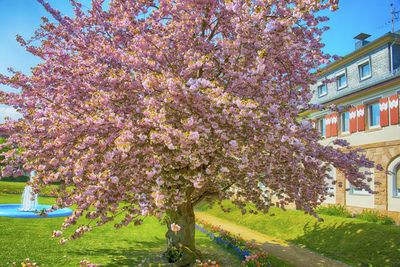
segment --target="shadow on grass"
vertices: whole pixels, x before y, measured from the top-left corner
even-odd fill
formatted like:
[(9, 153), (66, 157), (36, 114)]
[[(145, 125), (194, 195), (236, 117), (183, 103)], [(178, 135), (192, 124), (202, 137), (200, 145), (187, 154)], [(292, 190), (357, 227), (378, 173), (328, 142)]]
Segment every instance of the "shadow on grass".
[[(143, 266), (174, 266), (166, 262), (162, 255), (166, 248), (166, 239), (156, 238), (156, 241), (134, 241), (125, 239), (121, 241), (128, 245), (124, 247), (104, 248), (98, 248), (70, 249), (68, 253), (77, 257), (76, 258), (87, 259), (93, 263), (109, 267), (132, 266), (138, 266), (139, 264), (143, 264)], [(209, 238), (204, 236), (196, 239), (197, 243), (196, 245), (205, 259), (217, 260), (222, 266), (240, 266), (241, 261), (240, 258), (233, 249), (228, 248), (224, 249), (216, 244), (209, 243)], [(96, 259), (101, 259), (102, 262), (96, 262)], [(108, 260), (104, 260), (107, 256)]]
[(1, 181), (10, 182), (25, 182), (29, 181), (29, 176), (21, 176), (17, 177), (7, 177), (1, 178)]
[(331, 225), (326, 225), (323, 223), (308, 223), (303, 227), (304, 234), (297, 238), (290, 241), (299, 245), (303, 245), (319, 253), (331, 258), (335, 258), (352, 265), (359, 266), (400, 266), (400, 232), (398, 226), (387, 226), (368, 223), (358, 223), (344, 222)]
[(169, 266), (162, 257), (165, 247), (165, 240), (157, 239), (157, 242), (152, 242), (144, 241), (131, 243), (131, 246), (126, 247), (104, 248), (90, 249), (90, 248), (75, 250), (70, 250), (68, 253), (83, 257), (81, 259), (88, 258), (91, 262), (96, 264), (95, 259), (100, 258), (104, 259), (105, 254), (108, 257), (109, 261), (100, 265), (103, 266), (115, 267), (124, 266), (136, 266), (141, 263), (144, 263), (144, 266), (148, 266), (149, 263), (158, 265), (158, 264), (162, 264), (162, 266)]

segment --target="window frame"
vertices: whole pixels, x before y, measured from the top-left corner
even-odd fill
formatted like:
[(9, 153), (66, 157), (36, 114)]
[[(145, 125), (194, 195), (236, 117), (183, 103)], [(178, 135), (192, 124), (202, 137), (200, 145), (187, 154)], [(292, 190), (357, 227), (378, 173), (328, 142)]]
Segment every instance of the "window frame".
[[(320, 133), (321, 136), (325, 138), (326, 138), (326, 121), (324, 117), (322, 117), (317, 120), (318, 122), (317, 128)], [(323, 131), (322, 132), (322, 127), (325, 130)], [(320, 126), (323, 125), (323, 127)]]
[[(380, 115), (379, 100), (378, 102), (374, 101), (367, 104), (367, 121), (368, 129), (373, 129), (380, 128)], [(377, 105), (378, 109), (378, 113), (377, 113), (379, 117), (377, 118), (379, 118), (376, 125), (371, 125), (372, 120), (371, 115), (372, 117), (372, 112), (371, 107), (375, 105)]]
[[(369, 58), (357, 64), (358, 67), (359, 81), (363, 81), (372, 77), (372, 68), (371, 59)], [(365, 65), (369, 65), (369, 74), (365, 76), (362, 76), (362, 67), (367, 66)]]
[[(343, 89), (347, 87), (348, 87), (347, 73), (346, 70), (345, 70), (338, 72), (335, 76), (337, 89), (338, 91)], [(339, 81), (340, 79), (338, 78), (342, 77), (343, 75), (345, 79), (345, 85), (343, 85), (339, 86)]]
[(400, 193), (399, 188), (400, 190), (400, 185), (397, 185), (397, 178), (396, 176), (398, 171), (400, 171), (400, 162), (393, 167), (392, 176), (393, 189), (392, 196), (394, 198), (400, 198)]
[(350, 193), (351, 195), (366, 196), (371, 196), (372, 194), (367, 191), (363, 189), (360, 190), (356, 188), (352, 185), (350, 183)]
[[(350, 132), (350, 113), (349, 111), (345, 111), (340, 114), (340, 129), (342, 134), (349, 134)], [(347, 131), (344, 131), (343, 127), (345, 124), (345, 120), (344, 115), (347, 114), (348, 114), (348, 120), (347, 127)]]
[[(321, 83), (323, 84), (319, 84), (317, 87), (317, 89), (318, 97), (321, 98), (328, 95), (328, 88), (327, 83)], [(324, 86), (326, 91), (325, 94), (320, 94), (320, 88), (323, 88)]]
[[(349, 182), (349, 194), (355, 196), (371, 196), (374, 195), (370, 193), (364, 189), (358, 189)], [(372, 172), (371, 176), (368, 176), (373, 179), (369, 182), (366, 183), (369, 183), (371, 189), (374, 190), (374, 183), (375, 179), (374, 170), (373, 168), (370, 168), (369, 171)], [(369, 169), (363, 167), (361, 171), (363, 172), (368, 171), (367, 169)]]

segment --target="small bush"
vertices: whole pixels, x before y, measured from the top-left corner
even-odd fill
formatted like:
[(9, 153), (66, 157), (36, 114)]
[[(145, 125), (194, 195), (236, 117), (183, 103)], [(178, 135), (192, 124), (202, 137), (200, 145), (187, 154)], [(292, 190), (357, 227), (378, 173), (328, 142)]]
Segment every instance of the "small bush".
[(243, 262), (242, 260), (242, 266), (245, 267), (271, 267), (271, 265), (269, 261), (268, 262), (268, 257), (266, 253), (260, 252), (261, 253), (254, 254), (250, 256), (247, 256)]
[(351, 212), (347, 210), (345, 206), (337, 205), (329, 205), (327, 206), (322, 206), (317, 209), (317, 213), (322, 214), (333, 216), (348, 218), (351, 218), (352, 216)]
[(169, 263), (173, 263), (178, 261), (178, 260), (182, 258), (183, 253), (181, 248), (178, 248), (174, 246), (173, 246), (165, 252), (165, 255)]
[(220, 267), (220, 266), (216, 261), (208, 260), (200, 261), (202, 260), (196, 260), (196, 265), (194, 266), (199, 267)]
[(356, 218), (370, 222), (373, 222), (378, 224), (387, 225), (392, 225), (396, 222), (393, 219), (386, 215), (382, 214), (377, 211), (369, 210), (363, 210), (362, 213), (356, 215)]

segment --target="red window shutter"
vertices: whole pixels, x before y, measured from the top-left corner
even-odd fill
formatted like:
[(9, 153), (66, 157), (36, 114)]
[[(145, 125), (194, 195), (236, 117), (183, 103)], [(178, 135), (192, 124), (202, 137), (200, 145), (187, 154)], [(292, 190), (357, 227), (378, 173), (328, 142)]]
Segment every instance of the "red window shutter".
[(381, 98), (379, 102), (380, 104), (380, 123), (381, 127), (384, 127), (389, 125), (389, 107), (388, 98)]
[(364, 105), (360, 105), (356, 107), (356, 113), (357, 119), (358, 131), (364, 131), (365, 129), (365, 107)]
[(389, 98), (389, 105), (390, 119), (390, 123), (391, 125), (395, 125), (399, 123), (399, 99), (400, 95), (394, 95)]
[(338, 113), (335, 113), (331, 115), (331, 136), (337, 136), (338, 134)]
[(331, 136), (331, 119), (330, 115), (326, 115), (325, 117), (326, 131), (326, 138), (332, 137)]
[(349, 110), (350, 129), (350, 133), (353, 133), (357, 131), (357, 123), (356, 110), (358, 110), (354, 107)]

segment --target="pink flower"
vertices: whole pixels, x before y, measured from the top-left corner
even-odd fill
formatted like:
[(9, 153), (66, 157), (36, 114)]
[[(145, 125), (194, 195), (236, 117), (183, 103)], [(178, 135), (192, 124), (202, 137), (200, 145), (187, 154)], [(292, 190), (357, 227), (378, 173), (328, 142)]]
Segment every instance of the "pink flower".
[(173, 231), (175, 234), (181, 230), (181, 228), (178, 224), (174, 223), (173, 222), (170, 226), (172, 232)]
[(119, 178), (115, 176), (111, 176), (110, 179), (111, 183), (116, 184), (118, 183), (119, 179)]
[(155, 191), (157, 192), (153, 192), (152, 195), (154, 199), (155, 205), (158, 207), (162, 207), (164, 204), (165, 195), (160, 192), (161, 191)]
[(232, 147), (237, 148), (238, 145), (236, 140), (231, 140), (229, 143)]
[(200, 136), (198, 132), (196, 131), (192, 132), (190, 132), (189, 137), (189, 139), (196, 142), (198, 141)]
[(226, 167), (222, 167), (221, 170), (222, 173), (228, 173), (229, 171), (230, 170)]
[(62, 235), (62, 231), (56, 230), (54, 231), (53, 232), (52, 237), (60, 237)]

